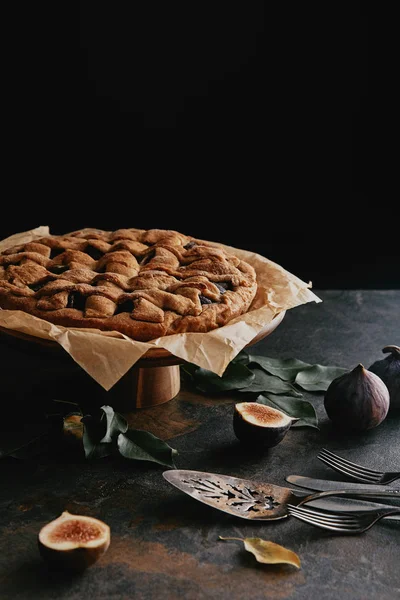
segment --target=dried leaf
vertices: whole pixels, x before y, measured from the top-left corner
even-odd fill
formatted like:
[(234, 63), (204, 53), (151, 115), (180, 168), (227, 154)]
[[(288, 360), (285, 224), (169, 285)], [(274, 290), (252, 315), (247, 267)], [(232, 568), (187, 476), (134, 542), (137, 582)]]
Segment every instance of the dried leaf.
[(259, 563), (268, 564), (277, 564), (284, 563), (292, 565), (297, 568), (301, 568), (301, 565), (299, 557), (296, 553), (284, 547), (273, 542), (264, 540), (260, 538), (246, 538), (226, 537), (218, 536), (222, 540), (234, 540), (243, 542), (245, 549), (253, 554)]
[(64, 435), (75, 438), (78, 440), (81, 440), (83, 436), (84, 425), (82, 421), (82, 417), (83, 417), (82, 413), (70, 413), (63, 418), (63, 427)]

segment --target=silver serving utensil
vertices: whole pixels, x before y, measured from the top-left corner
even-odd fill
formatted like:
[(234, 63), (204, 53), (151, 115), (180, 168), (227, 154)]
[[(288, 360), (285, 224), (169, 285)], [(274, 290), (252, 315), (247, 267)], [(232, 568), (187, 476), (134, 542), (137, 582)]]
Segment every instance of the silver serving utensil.
[(371, 469), (367, 467), (349, 461), (333, 453), (326, 449), (322, 449), (317, 458), (339, 473), (343, 474), (352, 479), (361, 482), (371, 484), (387, 484), (400, 479), (400, 472), (383, 472)]
[(170, 483), (193, 498), (212, 507), (235, 516), (250, 520), (278, 520), (288, 516), (287, 504), (295, 506), (330, 496), (346, 496), (363, 499), (381, 497), (400, 498), (400, 489), (393, 489), (376, 492), (366, 489), (356, 491), (341, 489), (311, 494), (288, 488), (264, 482), (249, 480), (213, 473), (190, 470), (168, 470), (163, 473), (164, 478)]
[(342, 512), (341, 513), (324, 511), (312, 509), (305, 506), (294, 506), (288, 505), (288, 510), (290, 515), (314, 526), (329, 530), (336, 533), (345, 534), (353, 534), (362, 533), (366, 531), (383, 518), (389, 517), (389, 515), (400, 514), (400, 507), (393, 506), (354, 514)]
[(287, 482), (310, 490), (321, 491), (329, 491), (338, 489), (338, 486), (347, 489), (356, 491), (368, 489), (372, 491), (381, 492), (391, 488), (387, 486), (356, 483), (321, 479), (317, 479), (309, 477), (297, 475), (289, 475), (285, 477)]
[[(390, 506), (373, 502), (348, 498), (342, 498), (334, 497), (332, 498), (319, 500), (309, 503), (309, 506), (319, 507), (325, 510), (366, 511), (373, 509), (381, 509), (390, 508)], [(311, 478), (310, 477), (295, 475), (290, 475), (285, 478), (287, 482), (308, 490), (315, 491), (330, 491), (335, 490), (343, 484), (337, 481)], [(344, 485), (346, 489), (357, 490), (365, 489), (365, 484), (346, 482)], [(383, 491), (388, 486), (376, 486), (368, 484), (368, 489), (375, 491)], [(391, 515), (384, 518), (386, 519), (400, 521), (400, 515)]]

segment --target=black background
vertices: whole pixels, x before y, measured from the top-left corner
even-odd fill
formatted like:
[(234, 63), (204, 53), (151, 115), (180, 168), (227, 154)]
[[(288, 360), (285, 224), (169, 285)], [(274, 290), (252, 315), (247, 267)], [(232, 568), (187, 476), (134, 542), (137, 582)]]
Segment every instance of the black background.
[(5, 165), (6, 195), (0, 237), (45, 224), (55, 234), (89, 226), (111, 229), (121, 227), (168, 228), (262, 253), (307, 281), (311, 279), (315, 288), (371, 288), (400, 287), (397, 228), (392, 199), (371, 197), (374, 170), (370, 161), (375, 122), (369, 78), (368, 15), (359, 2), (328, 5), (321, 3), (288, 3), (272, 7), (257, 0), (249, 2), (80, 2), (79, 10), (72, 6), (30, 7), (10, 21), (14, 43), (10, 48), (7, 122), (11, 127)]

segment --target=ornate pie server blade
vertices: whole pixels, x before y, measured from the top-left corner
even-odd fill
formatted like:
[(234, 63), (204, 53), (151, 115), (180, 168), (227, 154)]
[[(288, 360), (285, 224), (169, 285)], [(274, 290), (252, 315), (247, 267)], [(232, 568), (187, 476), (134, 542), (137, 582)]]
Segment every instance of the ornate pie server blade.
[(267, 483), (252, 481), (218, 474), (187, 470), (168, 470), (163, 473), (164, 478), (170, 483), (195, 499), (224, 512), (250, 520), (276, 520), (288, 517), (286, 505), (290, 503), (297, 504), (304, 494), (295, 494), (295, 490)]

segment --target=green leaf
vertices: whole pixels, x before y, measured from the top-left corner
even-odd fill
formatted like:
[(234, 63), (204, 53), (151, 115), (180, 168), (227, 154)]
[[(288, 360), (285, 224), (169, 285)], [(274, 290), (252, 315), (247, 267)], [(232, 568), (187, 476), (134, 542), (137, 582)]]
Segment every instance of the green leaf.
[(333, 379), (342, 375), (348, 372), (348, 369), (332, 366), (325, 366), (317, 364), (309, 367), (299, 372), (296, 377), (295, 384), (308, 391), (326, 391)]
[(100, 443), (94, 443), (85, 432), (83, 438), (83, 442), (85, 453), (85, 457), (92, 460), (97, 459), (103, 458), (109, 456), (113, 454), (113, 447), (111, 443), (104, 444)]
[(2, 446), (0, 449), (0, 459), (9, 456), (21, 460), (30, 459), (43, 453), (48, 449), (48, 436), (49, 432), (48, 428), (39, 433), (35, 427), (35, 430), (30, 429), (27, 431), (13, 432), (9, 434), (2, 432), (1, 437)]
[(106, 428), (102, 419), (97, 419), (90, 415), (85, 415), (82, 419), (84, 426), (83, 439), (83, 443), (86, 459), (96, 459), (105, 457), (111, 455), (113, 452), (113, 444), (110, 442), (104, 443), (102, 441), (106, 432)]
[(128, 429), (128, 424), (125, 418), (120, 414), (114, 411), (112, 407), (104, 405), (100, 408), (103, 410), (106, 417), (107, 427), (106, 432), (101, 442), (105, 443), (109, 443), (116, 439), (119, 433), (125, 433)]
[(226, 537), (219, 536), (220, 539), (229, 541), (232, 540), (243, 542), (245, 549), (254, 555), (257, 561), (257, 562), (265, 564), (277, 564), (286, 563), (294, 566), (300, 569), (301, 567), (300, 557), (294, 552), (282, 546), (270, 541), (264, 540), (260, 538), (248, 538)]
[(8, 427), (10, 429), (1, 431), (0, 448), (0, 459), (10, 456), (21, 460), (33, 458), (47, 449), (48, 445), (49, 434), (51, 430), (50, 423), (42, 423), (22, 424), (19, 429), (10, 430), (14, 425), (9, 422)]
[(248, 365), (250, 368), (255, 364), (262, 368), (268, 373), (277, 376), (283, 380), (286, 381), (294, 382), (297, 374), (304, 369), (311, 366), (310, 364), (294, 358), (284, 359), (264, 357), (264, 356), (250, 354), (248, 357), (250, 361)]
[(283, 394), (298, 397), (302, 397), (302, 394), (297, 391), (292, 384), (284, 381), (276, 376), (270, 375), (260, 368), (256, 367), (252, 369), (254, 375), (254, 379), (248, 387), (243, 387), (238, 391), (243, 392), (251, 392), (279, 394)]
[(101, 408), (103, 412), (99, 419), (97, 419), (90, 415), (86, 415), (82, 420), (84, 424), (83, 442), (86, 458), (95, 459), (111, 455), (117, 447), (117, 438), (120, 433), (125, 433), (128, 429), (128, 424), (125, 418), (120, 414), (114, 411), (112, 407), (104, 404)]
[(243, 364), (230, 362), (222, 376), (220, 376), (213, 372), (199, 367), (194, 374), (194, 383), (199, 390), (208, 393), (215, 393), (227, 391), (237, 390), (247, 386), (255, 379), (255, 374)]
[(156, 463), (174, 468), (173, 458), (178, 452), (160, 439), (148, 432), (140, 430), (130, 429), (125, 433), (118, 434), (117, 442), (118, 448), (121, 455), (128, 459), (157, 462)]
[(250, 362), (249, 355), (246, 351), (242, 350), (233, 358), (232, 362), (241, 364), (246, 365)]
[(198, 366), (191, 363), (183, 363), (180, 367), (180, 371), (182, 376), (189, 381), (193, 382), (194, 375), (196, 371), (197, 371), (199, 367)]
[(80, 404), (70, 401), (56, 399), (52, 399), (51, 402), (52, 404), (56, 404), (57, 408), (63, 412), (64, 413), (78, 412), (80, 410), (79, 405)]
[(257, 398), (257, 402), (280, 410), (289, 416), (299, 420), (292, 423), (291, 427), (311, 427), (319, 429), (317, 415), (314, 406), (309, 402), (302, 399), (278, 395), (267, 396), (261, 395)]

